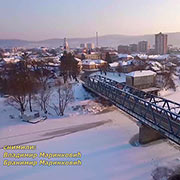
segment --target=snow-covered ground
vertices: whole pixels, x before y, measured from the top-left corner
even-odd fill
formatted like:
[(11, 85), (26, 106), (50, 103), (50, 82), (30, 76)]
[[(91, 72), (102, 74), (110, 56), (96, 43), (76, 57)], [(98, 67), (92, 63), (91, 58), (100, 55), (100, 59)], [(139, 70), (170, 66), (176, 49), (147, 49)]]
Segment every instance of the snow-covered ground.
[(173, 81), (174, 81), (176, 87), (176, 91), (172, 90), (173, 89), (163, 90), (160, 92), (160, 96), (162, 96), (166, 98), (175, 102), (180, 103), (180, 75), (177, 70), (177, 76), (174, 75), (173, 77)]
[[(82, 164), (81, 166), (56, 166), (46, 167), (37, 165), (34, 167), (6, 167), (2, 166), (3, 162), (3, 156), (4, 150), (0, 149), (0, 157), (1, 161), (0, 166), (1, 171), (0, 176), (0, 180), (19, 180), (42, 179), (64, 179), (62, 180), (78, 179), (82, 180), (89, 179), (97, 180), (101, 179), (106, 180), (151, 180), (153, 172), (157, 167), (168, 167), (173, 169), (173, 166), (178, 165), (180, 162), (179, 155), (180, 157), (180, 152), (166, 141), (160, 141), (157, 143), (147, 146), (142, 147), (140, 146), (136, 147), (131, 145), (129, 142), (134, 135), (138, 133), (138, 127), (135, 122), (131, 120), (131, 118), (120, 111), (116, 110), (108, 113), (96, 115), (84, 115), (84, 122), (96, 121), (108, 119), (112, 120), (112, 123), (109, 123), (103, 126), (88, 130), (44, 141), (31, 143), (31, 145), (36, 145), (38, 149), (29, 153), (38, 153), (42, 152), (49, 153), (72, 153), (81, 152), (82, 156), (81, 160)], [(63, 159), (44, 159), (51, 161), (60, 161)], [(33, 160), (41, 161), (44, 158), (38, 158)], [(165, 171), (164, 174), (162, 172), (162, 178), (165, 174)], [(72, 160), (71, 158), (65, 160)], [(7, 159), (10, 160), (16, 160), (14, 159)], [(16, 159), (20, 161), (21, 159)]]
[(175, 102), (180, 103), (180, 87), (175, 90), (177, 91), (171, 90), (165, 90), (167, 91), (163, 90), (161, 91), (160, 94), (162, 96), (165, 98)]

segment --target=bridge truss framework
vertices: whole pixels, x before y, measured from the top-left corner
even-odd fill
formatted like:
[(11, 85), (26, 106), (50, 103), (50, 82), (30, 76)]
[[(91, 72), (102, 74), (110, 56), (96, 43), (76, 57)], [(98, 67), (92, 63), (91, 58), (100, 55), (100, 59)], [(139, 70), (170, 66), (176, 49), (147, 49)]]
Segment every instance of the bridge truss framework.
[(96, 94), (106, 99), (111, 101), (111, 102), (122, 110), (134, 117), (142, 123), (156, 130), (164, 136), (179, 144), (180, 144), (180, 104), (174, 102), (161, 97), (156, 96), (126, 85), (125, 83), (120, 83), (111, 79), (102, 76), (96, 75), (94, 76), (90, 76), (84, 84), (84, 87), (90, 90)]

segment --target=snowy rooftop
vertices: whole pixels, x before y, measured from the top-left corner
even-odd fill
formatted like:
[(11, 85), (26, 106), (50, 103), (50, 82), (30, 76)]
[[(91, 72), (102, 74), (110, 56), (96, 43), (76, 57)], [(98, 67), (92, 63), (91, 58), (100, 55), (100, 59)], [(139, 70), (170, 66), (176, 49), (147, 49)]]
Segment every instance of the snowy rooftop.
[(158, 63), (160, 62), (154, 61), (149, 61), (149, 64), (153, 65), (151, 66), (162, 67), (162, 64)]
[(132, 64), (132, 60), (128, 60), (130, 61), (119, 61), (119, 63), (121, 66), (125, 66), (130, 65)]
[(148, 55), (144, 54), (132, 54), (133, 57), (139, 57), (141, 59), (148, 59)]
[(103, 60), (98, 59), (96, 60), (86, 59), (82, 61), (82, 64), (85, 65), (89, 65), (102, 64), (106, 62)]
[(74, 58), (76, 61), (81, 62), (81, 59), (77, 58)]
[(119, 63), (118, 62), (114, 62), (109, 64), (110, 66), (110, 67), (114, 68), (112, 67), (118, 67), (119, 65)]
[(133, 57), (139, 57), (141, 59), (149, 59), (162, 60), (169, 58), (169, 55), (168, 54), (162, 55), (153, 55), (139, 54), (132, 54)]
[(162, 55), (153, 55), (139, 54), (134, 54), (130, 55), (126, 54), (118, 54), (118, 57), (121, 58), (132, 58), (132, 59), (136, 57), (139, 57), (141, 59), (150, 59), (163, 60), (169, 58), (169, 55), (168, 54)]
[(118, 54), (118, 57), (121, 58), (133, 58), (133, 56), (126, 54)]
[(142, 71), (135, 71), (127, 74), (126, 76), (137, 77), (150, 76), (156, 75), (156, 73), (150, 70), (144, 70)]
[(87, 60), (83, 60), (82, 63), (84, 65), (95, 65), (95, 62), (89, 59), (85, 59)]
[(15, 63), (20, 61), (20, 59), (13, 57), (9, 58), (3, 58), (5, 62), (9, 63), (10, 62), (14, 62)]
[(116, 55), (118, 55), (118, 53), (114, 51), (113, 52), (109, 52), (109, 54)]
[(48, 64), (51, 66), (57, 66), (58, 68), (59, 64), (57, 63), (55, 63), (49, 62)]
[(153, 59), (162, 60), (169, 58), (169, 55), (167, 54), (165, 55), (149, 55), (149, 59)]
[(155, 66), (151, 67), (154, 71), (158, 71), (162, 70), (158, 67)]
[(93, 61), (97, 64), (107, 63), (103, 60), (97, 59), (99, 60), (91, 60)]

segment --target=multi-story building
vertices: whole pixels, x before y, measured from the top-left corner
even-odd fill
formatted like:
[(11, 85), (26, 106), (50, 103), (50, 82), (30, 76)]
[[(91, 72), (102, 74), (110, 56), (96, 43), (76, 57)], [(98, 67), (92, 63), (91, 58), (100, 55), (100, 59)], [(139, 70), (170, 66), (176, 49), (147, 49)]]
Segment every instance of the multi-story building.
[(118, 53), (128, 54), (129, 52), (129, 46), (121, 45), (119, 45), (118, 48)]
[(85, 58), (88, 59), (96, 60), (97, 59), (101, 59), (101, 55), (98, 53), (92, 53), (90, 54), (85, 54)]
[(87, 49), (91, 49), (90, 50), (95, 48), (95, 47), (94, 43), (87, 43)]
[(82, 43), (81, 45), (80, 43), (80, 48), (86, 49), (87, 48), (87, 44), (86, 43)]
[(130, 44), (129, 47), (129, 51), (132, 53), (136, 53), (138, 50), (138, 45), (136, 44)]
[(168, 39), (168, 35), (164, 34), (160, 32), (160, 33), (155, 35), (155, 49), (157, 54), (167, 54), (168, 50), (168, 44), (167, 46)]
[[(93, 53), (89, 54), (83, 53), (84, 59), (90, 59), (94, 60), (101, 59), (101, 54), (97, 53)], [(79, 53), (74, 56), (80, 59), (82, 59), (82, 53)]]
[(148, 52), (149, 55), (155, 55), (156, 54), (156, 50), (154, 48), (150, 48)]
[[(119, 60), (118, 53), (115, 51), (110, 51), (112, 52), (108, 52), (109, 54), (111, 58), (112, 62), (115, 62)], [(103, 52), (101, 53), (101, 57), (104, 61), (105, 60), (107, 53), (107, 52)]]
[(148, 53), (148, 52), (150, 48), (148, 41), (140, 41), (138, 44), (138, 51), (144, 53)]

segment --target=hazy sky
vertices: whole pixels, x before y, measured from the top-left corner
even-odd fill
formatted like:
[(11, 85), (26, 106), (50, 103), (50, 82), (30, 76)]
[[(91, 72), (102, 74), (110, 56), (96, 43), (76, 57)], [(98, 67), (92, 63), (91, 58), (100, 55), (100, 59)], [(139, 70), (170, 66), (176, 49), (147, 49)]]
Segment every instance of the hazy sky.
[(176, 32), (180, 31), (180, 0), (0, 0), (0, 39), (13, 38), (17, 39), (36, 40), (41, 40), (50, 38), (77, 37), (90, 37), (94, 36), (96, 31), (98, 31), (100, 35), (113, 34), (120, 34), (137, 35), (155, 33), (160, 31), (165, 32)]

